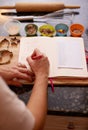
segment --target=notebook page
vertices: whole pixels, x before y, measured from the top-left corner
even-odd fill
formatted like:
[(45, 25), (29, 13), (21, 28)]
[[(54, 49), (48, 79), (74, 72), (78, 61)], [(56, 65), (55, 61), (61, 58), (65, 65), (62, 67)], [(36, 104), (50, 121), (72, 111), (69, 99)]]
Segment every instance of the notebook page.
[(58, 48), (58, 67), (67, 68), (75, 68), (76, 70), (76, 68), (80, 69), (83, 68), (82, 53), (82, 48), (80, 42), (80, 40), (73, 39), (69, 39), (68, 42), (65, 38), (65, 40), (61, 39), (63, 40), (60, 39), (59, 41)]
[(53, 77), (58, 76), (58, 59), (57, 61), (58, 57), (57, 59), (58, 54), (57, 45), (54, 39), (47, 37), (38, 37), (40, 38), (36, 37), (32, 37), (28, 38), (27, 37), (25, 38), (21, 38), (20, 47), (19, 58), (19, 62), (26, 65), (28, 68), (29, 66), (26, 60), (26, 57), (32, 54), (35, 48), (39, 49), (39, 50), (45, 54), (48, 58), (50, 63), (50, 70), (49, 77)]

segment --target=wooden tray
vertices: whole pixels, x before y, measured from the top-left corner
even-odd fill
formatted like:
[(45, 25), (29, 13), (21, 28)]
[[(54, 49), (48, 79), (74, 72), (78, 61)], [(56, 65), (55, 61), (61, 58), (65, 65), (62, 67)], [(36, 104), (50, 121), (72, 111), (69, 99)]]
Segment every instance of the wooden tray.
[[(53, 83), (56, 85), (74, 85), (77, 86), (75, 85), (84, 86), (84, 85), (87, 86), (88, 84), (88, 78), (64, 78), (58, 77), (60, 78), (55, 78), (53, 79)], [(10, 62), (10, 63), (2, 65), (0, 65), (0, 69), (2, 69), (2, 68), (7, 66), (8, 67), (12, 66), (18, 62), (19, 47), (20, 43), (15, 46), (11, 45), (10, 45), (8, 49), (12, 52), (13, 52), (13, 56)], [(15, 37), (0, 37), (0, 42), (5, 38), (10, 41), (12, 39), (10, 38), (15, 38)], [(24, 84), (32, 84), (34, 83), (30, 83), (22, 82)], [(20, 39), (20, 37), (16, 37), (18, 39)], [(0, 51), (2, 49), (4, 49), (0, 47)], [(49, 83), (50, 85), (50, 80)]]

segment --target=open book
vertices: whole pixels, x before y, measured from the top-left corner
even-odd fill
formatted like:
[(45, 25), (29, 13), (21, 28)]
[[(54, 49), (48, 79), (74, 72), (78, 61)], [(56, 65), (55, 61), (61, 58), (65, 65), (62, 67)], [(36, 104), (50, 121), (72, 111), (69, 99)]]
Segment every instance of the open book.
[(82, 77), (88, 77), (87, 69), (86, 60), (85, 56), (84, 43), (82, 38), (68, 37), (22, 37), (21, 40), (20, 44), (19, 57), (19, 62), (27, 65), (28, 67), (28, 64), (26, 60), (26, 57), (32, 54), (35, 48), (37, 48), (42, 52), (46, 54), (49, 60), (50, 64), (50, 70), (49, 77)]

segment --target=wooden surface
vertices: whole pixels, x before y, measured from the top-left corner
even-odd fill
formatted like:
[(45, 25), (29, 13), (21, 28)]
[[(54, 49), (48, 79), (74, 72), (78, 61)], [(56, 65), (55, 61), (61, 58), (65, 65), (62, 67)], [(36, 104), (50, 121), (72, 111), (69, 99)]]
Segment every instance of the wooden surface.
[[(12, 52), (13, 54), (13, 56), (10, 63), (9, 64), (1, 65), (0, 64), (0, 68), (5, 67), (5, 66), (9, 67), (17, 63), (18, 61), (19, 48), (19, 44), (15, 46), (11, 45), (11, 42), (8, 48), (6, 47), (8, 46), (3, 45), (5, 46), (0, 47), (0, 50), (6, 49)], [(6, 37), (1, 36), (0, 38), (0, 42), (5, 38), (10, 42), (10, 37)]]
[(74, 130), (88, 130), (88, 118), (80, 117), (74, 117), (70, 116), (72, 117), (68, 116), (52, 116), (48, 115), (46, 119), (46, 123), (45, 124), (44, 130), (71, 130), (69, 129)]
[[(57, 85), (59, 84), (62, 85), (88, 85), (88, 78), (64, 78), (58, 77), (60, 78), (55, 78), (53, 79), (53, 83)], [(19, 48), (20, 44), (18, 44), (15, 46), (13, 46), (10, 44), (9, 48), (7, 49), (13, 53), (13, 56), (10, 63), (8, 63), (10, 64), (0, 65), (0, 69), (4, 67), (8, 67), (9, 69), (9, 67), (14, 65), (17, 64), (18, 60), (19, 52)], [(10, 41), (10, 37), (0, 37), (0, 41), (1, 41), (5, 38)], [(30, 83), (23, 82), (24, 85), (25, 83), (28, 84)], [(0, 47), (0, 50), (4, 48)], [(19, 38), (18, 36), (17, 38)]]

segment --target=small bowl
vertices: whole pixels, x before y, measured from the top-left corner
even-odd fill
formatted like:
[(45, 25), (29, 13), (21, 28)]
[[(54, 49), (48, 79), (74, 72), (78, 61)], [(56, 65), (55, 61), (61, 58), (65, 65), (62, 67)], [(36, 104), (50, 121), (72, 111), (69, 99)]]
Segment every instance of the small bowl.
[(81, 37), (84, 31), (84, 26), (81, 24), (73, 24), (70, 26), (70, 30), (71, 36), (76, 37)]
[(18, 35), (20, 33), (20, 29), (21, 23), (17, 20), (9, 20), (4, 24), (4, 28), (8, 34), (14, 36), (14, 35)]
[(43, 36), (53, 37), (56, 33), (55, 29), (52, 25), (48, 24), (45, 24), (39, 27), (39, 29), (40, 35)]
[(69, 28), (68, 25), (67, 25), (63, 23), (59, 23), (61, 24), (57, 24), (55, 27), (56, 31), (56, 35), (59, 36), (66, 36)]
[(27, 24), (25, 27), (26, 35), (29, 36), (37, 36), (37, 34), (38, 26), (34, 24)]

